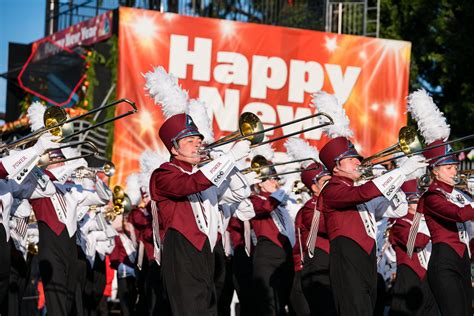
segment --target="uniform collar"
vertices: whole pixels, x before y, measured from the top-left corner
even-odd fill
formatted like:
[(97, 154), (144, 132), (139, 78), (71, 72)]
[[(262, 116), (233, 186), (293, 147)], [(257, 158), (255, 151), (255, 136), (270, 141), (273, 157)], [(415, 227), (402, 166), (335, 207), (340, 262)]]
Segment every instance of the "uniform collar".
[(443, 182), (438, 180), (434, 180), (430, 187), (430, 190), (435, 190), (439, 188), (440, 189), (448, 193), (450, 193), (453, 191), (454, 187), (455, 186), (451, 186)]
[(177, 159), (174, 157), (172, 157), (170, 161), (173, 164), (180, 167), (184, 170), (190, 172), (194, 171), (193, 170), (193, 165), (187, 162)]

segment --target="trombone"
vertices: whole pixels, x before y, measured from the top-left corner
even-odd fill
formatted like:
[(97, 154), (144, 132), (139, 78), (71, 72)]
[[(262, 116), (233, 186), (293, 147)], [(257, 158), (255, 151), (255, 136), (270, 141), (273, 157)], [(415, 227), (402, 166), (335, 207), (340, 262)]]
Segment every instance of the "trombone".
[(292, 160), (287, 162), (273, 163), (270, 164), (266, 158), (264, 156), (260, 155), (256, 155), (252, 160), (250, 165), (251, 166), (242, 170), (241, 169), (241, 173), (246, 174), (251, 172), (255, 172), (260, 176), (268, 176), (271, 167), (306, 161), (311, 160), (314, 162), (318, 162), (313, 158), (307, 158)]
[[(49, 132), (54, 135), (61, 137), (60, 142), (90, 130), (132, 114), (136, 113), (138, 110), (134, 102), (127, 99), (120, 99), (87, 112), (83, 114), (69, 119), (65, 110), (61, 107), (53, 106), (46, 109), (43, 118), (45, 127), (33, 132), (18, 140), (0, 146), (0, 152), (9, 151), (27, 144), (38, 139), (42, 134)], [(73, 132), (72, 123), (83, 118), (84, 117), (117, 105), (122, 103), (126, 103), (131, 106), (132, 110), (120, 115), (92, 125), (79, 131)]]
[[(420, 141), (415, 130), (412, 127), (406, 126), (400, 129), (397, 143), (385, 149), (366, 158), (362, 160), (361, 164), (357, 169), (362, 173), (362, 177), (368, 179), (374, 176), (372, 170), (375, 164), (382, 164), (399, 158), (405, 156), (413, 155), (417, 153), (422, 152), (422, 146)], [(397, 153), (402, 153), (403, 155), (393, 157), (380, 161), (375, 160), (392, 155)]]
[(56, 160), (51, 160), (50, 155), (51, 152), (69, 147), (71, 147), (81, 145), (87, 145), (84, 147), (89, 147), (93, 150), (91, 151), (95, 153), (97, 152), (97, 147), (90, 141), (80, 141), (78, 142), (72, 142), (64, 145), (57, 148), (51, 149), (46, 150), (44, 154), (40, 157), (40, 159), (38, 163), (39, 166), (44, 168), (50, 165), (58, 163), (62, 163), (73, 160), (89, 157), (94, 155), (96, 155), (91, 153), (89, 154), (85, 154), (73, 157)]
[[(268, 143), (273, 142), (312, 130), (334, 124), (333, 119), (327, 114), (322, 112), (314, 114), (289, 122), (264, 129), (261, 121), (258, 116), (250, 112), (243, 112), (239, 118), (239, 130), (232, 133), (210, 144), (205, 145), (201, 152), (207, 152), (217, 147), (225, 145), (229, 143), (245, 139), (251, 141), (251, 149)], [(265, 133), (276, 129), (280, 128), (319, 116), (325, 117), (328, 121), (314, 126), (269, 140), (263, 141)]]

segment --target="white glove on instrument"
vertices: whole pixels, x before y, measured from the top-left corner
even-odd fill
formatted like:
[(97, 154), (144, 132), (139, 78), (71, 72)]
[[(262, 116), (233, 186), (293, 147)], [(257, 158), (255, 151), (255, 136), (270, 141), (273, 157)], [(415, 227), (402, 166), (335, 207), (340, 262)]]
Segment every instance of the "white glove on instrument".
[(250, 141), (244, 140), (243, 140), (236, 143), (229, 152), (234, 159), (234, 161), (238, 161), (246, 157), (250, 154)]
[(38, 140), (34, 146), (35, 149), (39, 155), (41, 155), (48, 149), (52, 149), (56, 148), (60, 146), (60, 143), (54, 141), (56, 141), (60, 139), (60, 137), (59, 136), (55, 136), (49, 133), (45, 133), (38, 138)]
[(250, 186), (259, 183), (263, 182), (262, 181), (261, 179), (257, 178), (258, 176), (256, 172), (249, 172), (251, 173), (244, 174), (246, 181)]
[(424, 158), (420, 156), (412, 156), (405, 160), (399, 168), (402, 173), (403, 174), (407, 177), (414, 172), (421, 168), (426, 168), (427, 165), (428, 167), (428, 163), (424, 161)]
[(285, 177), (285, 184), (280, 188), (283, 190), (287, 193), (291, 192), (294, 186), (295, 182), (300, 180), (300, 178), (299, 174), (295, 173), (291, 174), (290, 174)]

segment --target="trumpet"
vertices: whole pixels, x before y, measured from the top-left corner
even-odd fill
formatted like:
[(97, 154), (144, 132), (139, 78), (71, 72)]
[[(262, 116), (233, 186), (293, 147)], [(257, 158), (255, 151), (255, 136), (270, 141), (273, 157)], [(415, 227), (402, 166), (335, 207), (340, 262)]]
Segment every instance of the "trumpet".
[[(415, 130), (409, 126), (405, 126), (400, 129), (397, 143), (385, 149), (362, 160), (361, 165), (357, 168), (362, 174), (362, 178), (369, 179), (374, 177), (373, 170), (375, 164), (382, 164), (399, 158), (405, 156), (413, 155), (416, 153), (421, 152), (422, 146), (420, 141)], [(376, 160), (387, 156), (396, 154), (397, 153), (402, 153), (403, 155), (393, 157), (380, 161)]]
[[(322, 112), (311, 115), (289, 122), (264, 129), (263, 125), (258, 116), (250, 112), (243, 112), (239, 118), (239, 129), (232, 133), (210, 144), (205, 145), (201, 150), (201, 154), (208, 156), (209, 151), (217, 147), (241, 140), (247, 140), (251, 142), (251, 148), (253, 148), (299, 134), (312, 130), (325, 127), (326, 126), (334, 124), (333, 119), (327, 114)], [(306, 120), (310, 119), (315, 117), (323, 117), (327, 119), (327, 121), (311, 127), (307, 128), (265, 141), (263, 141), (265, 133), (280, 128)]]
[[(77, 135), (132, 114), (136, 113), (138, 110), (134, 102), (127, 99), (120, 99), (87, 112), (83, 114), (69, 119), (65, 110), (61, 107), (53, 106), (46, 109), (43, 118), (45, 127), (33, 132), (18, 140), (0, 146), (0, 153), (9, 151), (25, 145), (33, 141), (35, 141), (42, 135), (48, 132), (56, 136), (60, 136), (62, 138), (58, 141), (61, 142)], [(87, 116), (106, 109), (110, 107), (115, 106), (122, 103), (126, 103), (132, 107), (132, 110), (120, 115), (92, 125), (79, 131), (73, 132), (73, 122), (81, 119)]]
[(95, 168), (91, 167), (83, 167), (78, 169), (74, 171), (71, 175), (72, 178), (80, 179), (85, 178), (95, 179), (97, 173), (103, 173), (108, 177), (112, 176), (115, 172), (115, 165), (110, 161), (104, 163), (102, 167)]

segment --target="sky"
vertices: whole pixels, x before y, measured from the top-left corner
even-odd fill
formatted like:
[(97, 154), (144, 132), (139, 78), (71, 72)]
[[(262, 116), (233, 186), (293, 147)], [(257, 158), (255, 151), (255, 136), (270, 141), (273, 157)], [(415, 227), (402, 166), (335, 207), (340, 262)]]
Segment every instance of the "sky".
[[(27, 44), (44, 37), (46, 0), (0, 0), (0, 73), (6, 73), (8, 64), (8, 43), (13, 42)], [(6, 102), (6, 80), (0, 77), (0, 112), (5, 112)], [(0, 119), (0, 124), (4, 123)]]

